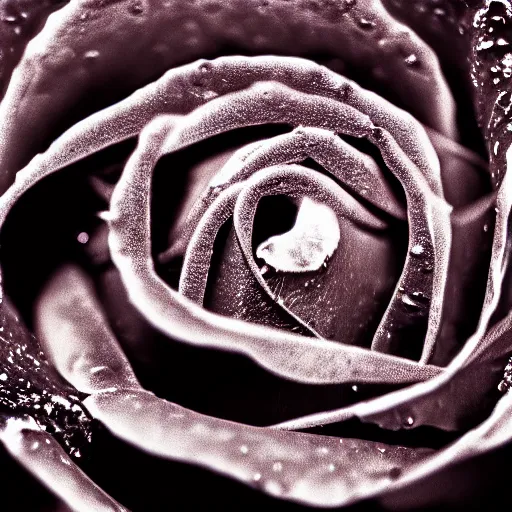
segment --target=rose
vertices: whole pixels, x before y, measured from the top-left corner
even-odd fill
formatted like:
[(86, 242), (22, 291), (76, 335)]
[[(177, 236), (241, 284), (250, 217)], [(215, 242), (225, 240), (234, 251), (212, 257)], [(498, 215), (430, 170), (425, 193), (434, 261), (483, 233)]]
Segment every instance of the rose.
[(414, 246), (413, 245), (413, 247), (414, 247)]
[[(480, 429), (464, 436), (461, 433), (488, 412), (495, 398), (486, 396), (499, 380), (504, 358), (506, 358), (506, 319), (485, 337), (474, 353), (472, 349), (487, 330), (490, 315), (495, 309), (497, 285), (500, 281), (506, 198), (499, 194), (490, 283), (477, 332), (446, 372), (369, 352), (321, 342), (311, 342), (245, 325), (219, 320), (195, 308), (169, 292), (147, 264), (150, 248), (146, 220), (149, 181), (142, 181), (137, 189), (130, 181), (147, 178), (150, 164), (156, 164), (163, 143), (168, 151), (215, 132), (218, 120), (238, 127), (241, 111), (251, 122), (315, 123), (323, 129), (295, 131), (292, 135), (275, 138), (266, 147), (252, 147), (252, 154), (245, 153), (239, 171), (251, 165), (258, 170), (258, 157), (264, 164), (284, 164), (280, 160), (285, 149), (296, 149), (310, 140), (323, 148), (319, 156), (315, 153), (315, 145), (307, 150), (314, 154), (298, 155), (320, 157), (333, 148), (347, 160), (350, 150), (338, 147), (338, 139), (329, 138), (324, 128), (346, 131), (357, 136), (365, 135), (381, 149), (387, 165), (399, 168), (394, 170), (404, 182), (409, 203), (415, 207), (410, 217), (410, 252), (401, 283), (377, 332), (376, 349), (397, 350), (386, 343), (386, 329), (400, 313), (400, 302), (415, 310), (424, 310), (423, 298), (431, 294), (423, 363), (435, 346), (436, 356), (445, 364), (459, 347), (452, 342), (465, 335), (457, 332), (459, 311), (448, 310), (444, 326), (448, 334), (439, 333), (442, 324), (438, 323), (445, 293), (446, 275), (449, 269), (448, 289), (464, 291), (464, 272), (483, 264), (479, 257), (466, 263), (463, 273), (457, 259), (457, 243), (476, 242), (484, 232), (484, 216), (491, 202), (481, 201), (454, 216), (451, 264), (447, 259), (450, 226), (432, 151), (421, 126), (388, 104), (362, 91), (336, 75), (303, 60), (229, 58), (186, 68), (177, 68), (154, 86), (159, 88), (163, 82), (174, 94), (155, 102), (154, 87), (150, 86), (121, 104), (86, 120), (57, 140), (42, 156), (35, 159), (20, 174), (17, 183), (4, 196), (4, 216), (22, 193), (45, 174), (52, 172), (142, 128), (138, 146), (128, 161), (110, 205), (110, 213), (104, 216), (110, 225), (111, 252), (131, 299), (144, 316), (173, 337), (184, 339), (190, 343), (208, 343), (241, 351), (281, 376), (313, 383), (364, 381), (363, 382), (404, 383), (424, 379), (438, 373), (440, 375), (424, 384), (417, 384), (375, 399), (367, 409), (364, 404), (294, 423), (297, 427), (354, 416), (381, 423), (384, 427), (414, 427), (423, 423), (448, 430), (460, 430), (461, 440), (437, 456), (413, 466), (413, 469), (400, 477), (400, 465), (391, 462), (396, 450), (364, 442), (360, 448), (377, 449), (358, 477), (358, 484), (369, 496), (392, 485), (401, 486), (442, 466), (454, 452), (459, 460), (489, 446), (481, 443), (474, 445), (473, 437), (486, 433), (494, 415)], [(194, 413), (155, 399), (141, 390), (108, 329), (86, 280), (77, 269), (63, 267), (39, 295), (37, 320), (43, 344), (53, 363), (65, 377), (79, 389), (92, 395), (85, 400), (86, 407), (118, 435), (143, 447), (145, 450), (200, 463), (253, 484), (272, 494), (315, 504), (344, 503), (355, 498), (340, 486), (340, 468), (333, 462), (332, 440), (320, 437), (308, 438), (308, 443), (325, 443), (317, 452), (299, 447), (302, 436), (274, 433), (238, 426), (231, 433), (227, 424), (210, 419), (197, 433), (208, 447), (197, 450), (197, 439), (191, 434), (191, 445), (185, 449), (176, 442), (184, 428), (176, 418), (197, 423), (201, 420)], [(73, 69), (74, 58), (82, 53), (87, 63), (100, 57), (94, 48), (83, 48), (105, 33), (95, 17), (101, 5), (89, 10), (86, 5), (62, 11), (62, 18), (52, 18), (56, 23), (34, 40), (11, 83), (2, 107), (7, 141), (2, 159), (6, 179), (31, 156), (40, 142), (34, 134), (50, 137), (53, 129), (58, 130), (59, 117), (47, 110), (74, 104), (74, 80), (83, 82), (83, 74), (94, 73), (117, 76), (108, 57), (99, 67)], [(297, 167), (281, 167), (256, 176), (236, 203), (237, 233), (254, 275), (265, 288), (265, 281), (250, 254), (250, 217), (259, 193), (282, 187), (282, 191), (328, 198), (338, 215), (348, 204), (359, 223), (380, 227), (373, 217), (350, 202), (339, 202), (325, 179)], [(211, 236), (193, 238), (187, 252), (182, 290), (198, 299), (204, 286), (207, 252), (220, 222), (216, 214), (224, 212), (234, 198), (236, 185), (223, 192), (215, 202), (210, 198), (214, 211), (207, 211), (205, 216), (195, 215), (177, 238), (185, 241), (200, 217), (199, 233)], [(449, 95), (438, 72), (426, 90), (414, 74), (405, 73), (410, 94), (403, 97), (413, 102), (419, 94), (444, 98), (443, 107), (432, 114), (420, 101), (417, 115), (440, 130), (453, 136), (453, 123), (443, 109), (449, 104)], [(135, 417), (139, 406), (152, 407), (154, 412), (174, 413), (174, 423), (170, 421), (172, 436), (151, 444), (138, 432)], [(314, 229), (316, 242), (319, 229), (321, 244), (308, 243), (311, 255), (320, 257), (320, 264), (327, 255), (336, 258), (331, 234), (336, 233), (337, 218), (312, 202), (301, 206), (301, 213), (314, 211), (333, 226), (327, 231), (322, 231), (322, 223), (307, 226), (297, 233), (308, 237)], [(121, 11), (126, 5), (102, 6), (117, 15), (112, 19), (131, 27), (144, 26), (144, 5), (130, 5), (129, 15)], [(371, 184), (380, 192), (368, 199), (386, 212), (401, 215), (384, 181), (378, 179)], [(347, 14), (360, 14), (351, 3), (323, 6), (321, 20), (343, 22)], [(445, 153), (447, 145), (460, 161), (465, 153), (445, 138), (430, 132), (439, 154), (449, 162), (443, 168), (457, 168)], [(220, 454), (211, 445), (212, 439), (233, 436), (234, 431), (249, 442), (239, 445), (232, 458), (229, 449), (221, 449)], [(48, 80), (50, 87), (55, 77), (61, 78), (59, 69), (71, 70), (66, 77), (70, 87), (61, 93), (48, 95), (43, 84)], [(271, 240), (259, 250), (277, 266), (289, 262), (272, 249)], [(20, 427), (20, 421), (9, 420), (4, 437), (9, 450), (16, 446), (13, 434)], [(106, 362), (96, 347), (99, 338), (119, 355), (114, 363), (111, 354)], [(58, 494), (70, 501), (68, 486), (62, 487), (46, 475), (46, 482)], [(305, 477), (293, 457), (318, 457), (306, 466), (311, 472)], [(292, 269), (297, 270), (297, 264), (316, 265), (313, 257), (291, 258)], [(183, 118), (158, 118), (150, 123), (156, 113), (193, 113)], [(465, 411), (444, 405), (454, 397), (465, 401)], [(169, 324), (163, 298), (173, 305), (174, 325)], [(87, 424), (86, 413), (77, 402), (78, 425)], [(123, 38), (112, 40), (110, 59), (116, 58), (116, 46), (122, 46)], [(414, 263), (421, 262), (423, 280), (414, 279)], [(435, 60), (420, 60), (429, 72), (436, 71)], [(34, 68), (49, 69), (49, 73), (29, 79)], [(149, 412), (144, 417), (156, 429), (162, 426)], [(363, 195), (360, 179), (346, 185)], [(398, 450), (414, 459), (423, 455), (422, 451)], [(195, 321), (179, 331), (177, 325), (184, 317)], [(50, 38), (46, 47), (39, 44), (45, 37), (57, 33), (56, 45)], [(73, 358), (86, 358), (83, 367), (70, 365)], [(61, 440), (72, 452), (76, 447), (64, 434)], [(476, 371), (482, 372), (487, 380), (479, 382), (475, 390)], [(106, 500), (92, 488), (88, 499)], [(424, 286), (413, 295), (403, 292), (412, 286)], [(277, 458), (275, 445), (271, 451), (267, 443), (277, 444), (284, 456)], [(388, 20), (382, 12), (371, 10), (380, 22)], [(36, 422), (45, 426), (49, 419), (35, 414)], [(116, 376), (102, 375), (108, 368), (119, 369)], [(70, 349), (63, 342), (71, 335), (76, 341)], [(71, 498), (73, 506), (84, 507), (76, 495)], [(246, 3), (227, 13), (242, 14)], [(307, 20), (309, 25), (315, 27), (308, 3)], [(415, 53), (405, 56), (406, 64), (413, 65)], [(426, 51), (415, 39), (410, 44), (419, 51)], [(260, 86), (259, 82), (271, 79), (279, 84)], [(347, 368), (347, 356), (356, 361), (352, 370)], [(146, 12), (155, 18), (162, 13), (155, 8)], [(456, 201), (465, 202), (467, 200), (458, 189)], [(272, 152), (276, 146), (281, 147), (276, 162)], [(268, 353), (268, 344), (276, 342), (273, 355)], [(361, 2), (358, 8), (367, 9), (377, 7)], [(120, 386), (120, 391), (104, 391), (105, 387)], [(148, 79), (130, 73), (134, 82)], [(66, 409), (65, 398), (53, 401)], [(299, 9), (289, 24), (302, 17)], [(28, 436), (36, 436), (32, 421)], [(32, 463), (34, 473), (45, 470)], [(116, 398), (125, 403), (126, 411), (120, 408)], [(381, 463), (379, 478), (372, 473)], [(87, 318), (85, 333), (79, 324)], [(92, 379), (87, 370), (99, 370)], [(96, 250), (94, 262), (103, 261)], [(69, 478), (79, 478), (73, 468)], [(486, 69), (487, 62), (473, 61)], [(433, 402), (442, 411), (441, 415), (432, 407)], [(27, 90), (33, 90), (36, 95), (32, 100)], [(271, 477), (257, 468), (269, 469)], [(205, 328), (216, 327), (217, 332), (208, 332)], [(151, 37), (141, 38), (142, 47)], [(44, 120), (44, 129), (34, 129)], [(242, 86), (233, 77), (246, 81)], [(262, 347), (262, 338), (271, 336)], [(93, 23), (93, 30), (82, 24)], [(330, 462), (320, 458), (329, 454)], [(379, 117), (379, 108), (387, 115)], [(304, 319), (295, 314), (297, 323)], [(374, 124), (378, 116), (380, 129)], [(119, 422), (119, 414), (127, 416)], [(411, 132), (404, 134), (404, 125)], [(175, 101), (170, 107), (164, 102)]]

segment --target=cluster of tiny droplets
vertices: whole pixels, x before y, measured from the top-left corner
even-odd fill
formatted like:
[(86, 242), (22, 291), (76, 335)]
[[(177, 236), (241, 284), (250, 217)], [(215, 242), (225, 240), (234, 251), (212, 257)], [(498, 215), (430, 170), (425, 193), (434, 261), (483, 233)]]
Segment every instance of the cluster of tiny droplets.
[(498, 390), (504, 393), (509, 391), (508, 390), (512, 387), (512, 357), (511, 357), (508, 362), (506, 366), (505, 366), (503, 378), (498, 386)]
[(32, 416), (41, 429), (53, 435), (72, 456), (80, 458), (83, 450), (91, 440), (90, 418), (85, 411), (75, 390), (61, 382), (49, 364), (36, 339), (30, 334), (17, 316), (6, 303), (1, 303), (0, 308), (0, 352), (3, 356), (0, 360), (0, 415), (21, 417), (27, 415)]

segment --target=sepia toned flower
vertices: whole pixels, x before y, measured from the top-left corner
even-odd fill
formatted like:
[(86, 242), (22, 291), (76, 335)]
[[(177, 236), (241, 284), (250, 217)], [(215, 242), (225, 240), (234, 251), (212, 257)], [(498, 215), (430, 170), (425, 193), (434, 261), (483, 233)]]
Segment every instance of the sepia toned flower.
[(506, 492), (504, 471), (511, 433), (511, 324), (509, 283), (510, 138), (512, 6), (505, 0), (75, 0), (64, 2), (26, 0), (1, 4), (0, 115), (0, 258), (2, 272), (0, 394), (3, 459), (13, 473), (5, 478), (22, 510), (162, 510), (170, 507), (240, 509), (249, 503), (285, 510), (346, 507), (381, 510), (465, 509), (492, 494), (497, 501)]

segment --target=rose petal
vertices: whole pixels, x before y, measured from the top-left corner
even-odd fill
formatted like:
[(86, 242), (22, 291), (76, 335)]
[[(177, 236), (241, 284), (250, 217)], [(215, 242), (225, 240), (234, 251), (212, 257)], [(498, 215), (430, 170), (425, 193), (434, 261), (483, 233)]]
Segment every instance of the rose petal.
[[(32, 156), (60, 133), (70, 112), (75, 112), (73, 121), (79, 120), (80, 104), (87, 105), (86, 99), (96, 98), (94, 109), (100, 108), (158, 76), (169, 68), (206, 56), (216, 56), (226, 45), (238, 49), (238, 53), (253, 53), (307, 55), (312, 52), (332, 54), (353, 63), (360, 69), (364, 66), (377, 71), (372, 78), (378, 81), (378, 76), (391, 77), (393, 86), (411, 109), (432, 126), (451, 137), (455, 131), (453, 99), (441, 72), (435, 53), (408, 28), (389, 16), (379, 0), (360, 0), (351, 4), (323, 2), (317, 11), (308, 0), (285, 2), (271, 1), (262, 8), (255, 8), (251, 2), (237, 0), (216, 4), (212, 15), (205, 1), (191, 3), (179, 1), (155, 0), (139, 9), (133, 9), (132, 0), (101, 2), (97, 0), (70, 3), (52, 15), (40, 34), (32, 40), (14, 74), (0, 110), (0, 124), (3, 128), (3, 138), (0, 153), (3, 187), (11, 183), (15, 172), (27, 163)], [(376, 21), (375, 30), (367, 31), (360, 23), (365, 17)], [(422, 66), (411, 69), (406, 60), (409, 55), (415, 55)], [(130, 56), (134, 65), (126, 66), (126, 48), (130, 48)], [(95, 91), (102, 90), (101, 101)]]
[(19, 419), (9, 418), (0, 430), (0, 439), (8, 451), (20, 464), (48, 487), (55, 494), (74, 510), (86, 512), (92, 510), (110, 512), (127, 512), (127, 510), (104, 492), (78, 468), (51, 435), (41, 430), (33, 419)]

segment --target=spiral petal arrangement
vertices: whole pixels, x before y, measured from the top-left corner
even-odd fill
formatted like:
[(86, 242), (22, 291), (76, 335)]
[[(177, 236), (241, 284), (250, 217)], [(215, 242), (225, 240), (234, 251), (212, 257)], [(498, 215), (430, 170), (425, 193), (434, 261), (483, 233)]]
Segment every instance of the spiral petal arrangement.
[[(144, 389), (89, 277), (77, 262), (67, 262), (45, 279), (34, 302), (33, 325), (37, 340), (21, 320), (2, 286), (0, 336), (6, 361), (0, 363), (0, 439), (8, 453), (73, 510), (127, 510), (80, 469), (81, 447), (89, 445), (96, 421), (115, 436), (151, 456), (194, 464), (241, 482), (271, 496), (312, 506), (334, 508), (403, 489), (430, 477), (433, 473), (511, 442), (510, 364), (512, 315), (504, 284), (509, 280), (510, 167), (512, 158), (508, 96), (512, 55), (497, 48), (512, 44), (505, 39), (512, 26), (512, 10), (506, 1), (488, 0), (465, 15), (472, 15), (472, 77), (477, 89), (478, 119), (490, 154), (490, 191), (476, 200), (452, 200), (455, 181), (462, 171), (470, 185), (488, 166), (475, 152), (463, 147), (451, 84), (441, 68), (450, 59), (415, 33), (417, 22), (398, 0), (83, 0), (66, 4), (49, 16), (44, 27), (28, 45), (11, 78), (0, 106), (0, 231), (8, 224), (16, 205), (47, 178), (124, 142), (137, 141), (115, 183), (95, 182), (109, 208), (100, 214), (108, 235), (108, 254), (132, 307), (147, 325), (164, 335), (170, 343), (242, 355), (277, 378), (306, 385), (382, 385), (384, 389), (348, 405), (283, 421), (264, 428), (202, 414)], [(296, 304), (314, 292), (283, 293), (285, 286), (307, 288), (309, 277), (344, 260), (339, 257), (343, 222), (381, 234), (393, 224), (407, 222), (408, 237), (404, 264), (368, 346), (358, 346), (350, 330), (340, 341)], [(164, 160), (207, 141), (252, 127), (277, 127), (276, 133), (229, 148), (213, 174), (203, 177), (193, 204), (173, 227), (170, 246), (154, 255), (152, 208), (155, 168)], [(233, 244), (241, 262), (240, 275), (253, 285), (274, 314), (285, 319), (289, 332), (272, 322), (246, 322), (242, 317), (229, 318), (205, 307), (216, 244), (225, 225), (232, 225)], [(478, 321), (462, 346), (458, 346), (448, 302), (458, 303), (461, 290), (452, 283), (470, 279), (458, 265), (464, 241), (480, 240), (490, 227), (480, 229), (482, 218), (493, 220), (492, 247)], [(375, 424), (382, 432), (430, 427), (459, 435), (453, 442), (435, 449), (296, 431), (352, 420)], [(296, 225), (255, 247), (255, 225), (261, 203), (272, 195), (293, 201), (297, 208)], [(368, 75), (400, 106), (312, 59), (329, 54)], [(177, 290), (169, 285), (158, 270), (178, 257), (183, 257)], [(504, 70), (488, 103), (490, 71)], [(138, 66), (125, 66), (127, 41)], [(464, 76), (463, 64), (449, 78), (455, 83)], [(91, 103), (84, 100), (100, 90), (110, 91)], [(333, 308), (324, 314), (334, 322), (340, 310)], [(163, 170), (174, 177), (182, 171), (170, 165)], [(268, 274), (282, 276), (280, 288)], [(410, 339), (411, 325), (419, 339)]]

